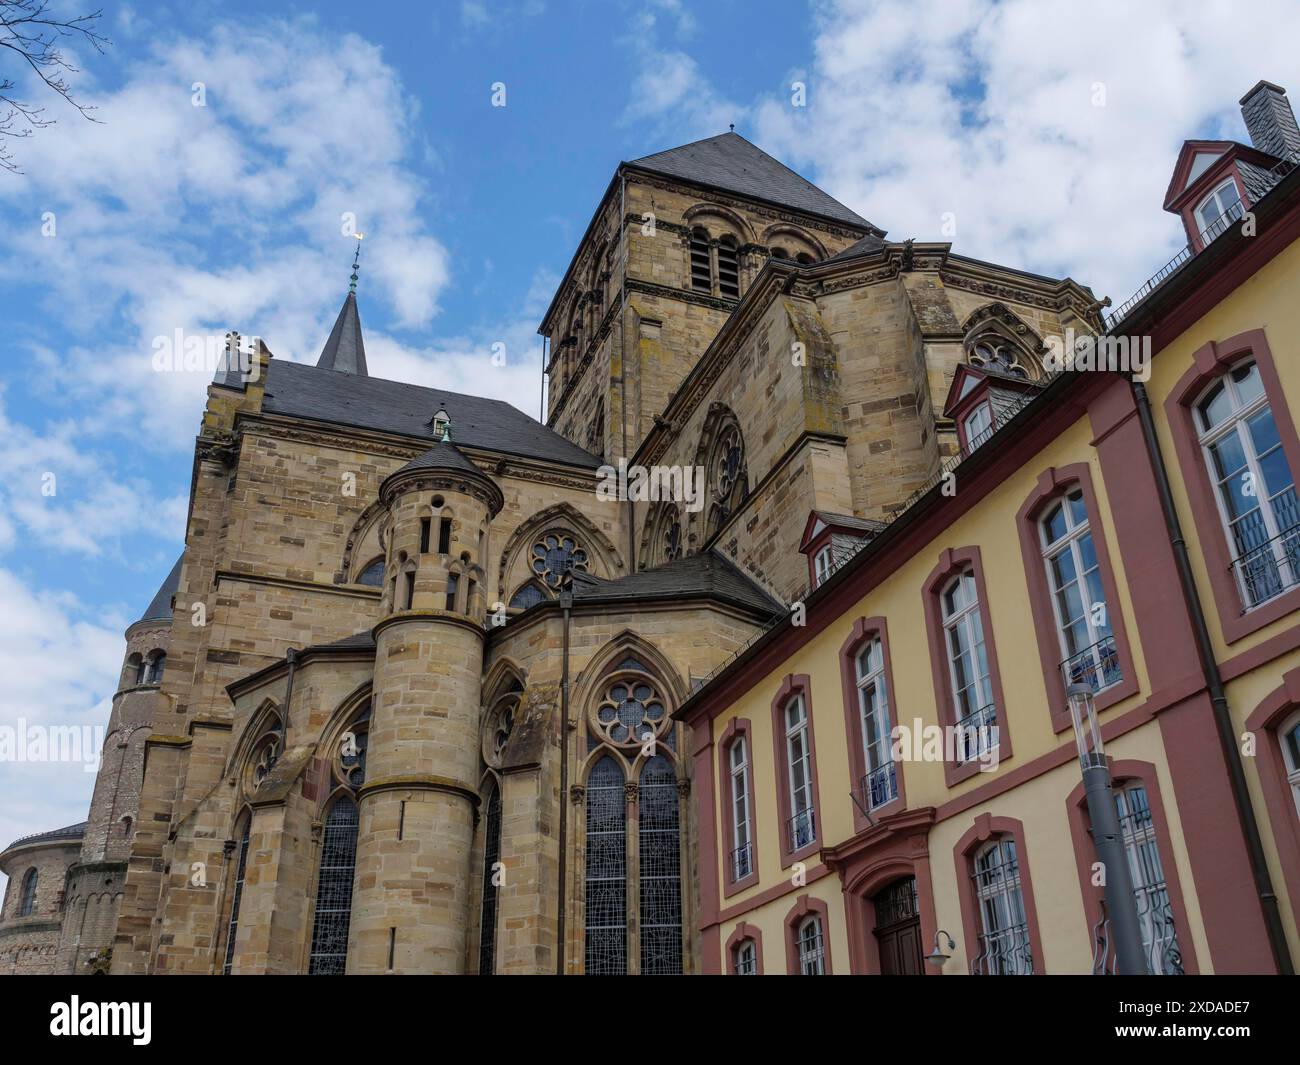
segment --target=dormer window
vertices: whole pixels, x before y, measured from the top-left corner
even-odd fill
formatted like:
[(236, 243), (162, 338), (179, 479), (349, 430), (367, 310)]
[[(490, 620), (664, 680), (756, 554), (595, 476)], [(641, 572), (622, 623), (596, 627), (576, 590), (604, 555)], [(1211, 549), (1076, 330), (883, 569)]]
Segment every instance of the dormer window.
[(815, 586), (819, 587), (830, 577), (833, 571), (833, 555), (832, 546), (828, 544), (817, 551), (814, 557)]
[(1201, 238), (1208, 243), (1221, 234), (1232, 221), (1242, 216), (1242, 202), (1236, 181), (1230, 177), (1217, 186), (1196, 208), (1195, 215)]
[(975, 408), (963, 421), (963, 433), (965, 450), (969, 452), (977, 448), (988, 439), (993, 429), (993, 418), (991, 402), (984, 402)]
[(445, 408), (440, 408), (434, 416), (431, 423), (435, 438), (439, 440), (444, 440), (448, 438), (450, 423), (450, 418)]

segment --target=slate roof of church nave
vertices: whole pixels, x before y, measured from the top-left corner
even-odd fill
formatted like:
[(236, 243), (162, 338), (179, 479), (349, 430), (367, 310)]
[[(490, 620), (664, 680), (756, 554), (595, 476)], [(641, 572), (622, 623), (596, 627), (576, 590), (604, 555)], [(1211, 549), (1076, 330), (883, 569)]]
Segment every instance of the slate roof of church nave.
[(269, 362), (263, 411), (403, 435), (435, 442), (431, 421), (438, 408), (445, 408), (451, 420), (452, 438), (456, 444), (591, 469), (601, 466), (603, 460), (574, 444), (505, 401), (462, 394), (440, 389), (350, 373), (275, 358)]

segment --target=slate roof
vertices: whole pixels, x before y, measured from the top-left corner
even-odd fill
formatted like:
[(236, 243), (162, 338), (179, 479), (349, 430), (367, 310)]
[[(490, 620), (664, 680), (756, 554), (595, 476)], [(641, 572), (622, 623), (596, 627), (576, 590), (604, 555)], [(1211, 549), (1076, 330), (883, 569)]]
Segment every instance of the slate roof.
[(173, 615), (172, 601), (178, 588), (183, 555), (177, 560), (143, 614), (137, 621), (170, 619)]
[(830, 257), (822, 262), (835, 262), (844, 261), (875, 253), (884, 248), (884, 241), (873, 233), (854, 243), (835, 255)]
[(707, 551), (609, 581), (580, 571), (572, 574), (572, 584), (575, 600), (594, 599), (622, 599), (633, 600), (670, 597), (709, 597), (731, 602), (767, 615), (774, 615), (782, 611), (780, 605), (735, 566), (716, 552)]
[(374, 650), (376, 646), (372, 633), (368, 630), (342, 639), (325, 644), (313, 645), (305, 649), (303, 653), (325, 650), (358, 649)]
[(814, 513), (828, 525), (853, 529), (870, 532), (878, 532), (886, 528), (886, 523), (878, 520), (862, 518), (826, 511), (814, 511)]
[(327, 341), (317, 363), (317, 367), (355, 375), (367, 376), (367, 369), (358, 307), (355, 293), (349, 292), (346, 297)]
[(435, 442), (431, 421), (438, 408), (445, 408), (451, 419), (454, 437), (458, 444), (591, 469), (599, 467), (603, 460), (578, 447), (506, 402), (366, 376), (336, 372), (282, 359), (269, 361), (263, 411), (398, 434)]
[(52, 842), (60, 840), (74, 840), (82, 838), (88, 822), (84, 821), (79, 823), (54, 830), (33, 834), (19, 838), (10, 843), (3, 851), (8, 851), (20, 846), (25, 846), (37, 843)]
[(872, 226), (869, 222), (744, 138), (732, 131), (634, 160), (627, 164), (633, 167), (787, 206), (808, 213), (859, 226)]
[(430, 469), (452, 469), (470, 473), (481, 477), (486, 475), (462, 454), (452, 442), (440, 441), (427, 451), (409, 462), (396, 472), (401, 473), (408, 471)]

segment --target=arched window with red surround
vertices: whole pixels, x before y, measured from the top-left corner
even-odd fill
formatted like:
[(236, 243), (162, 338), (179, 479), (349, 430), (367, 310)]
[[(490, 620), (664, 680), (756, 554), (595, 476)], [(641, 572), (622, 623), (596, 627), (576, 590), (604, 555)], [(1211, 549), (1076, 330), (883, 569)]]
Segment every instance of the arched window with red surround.
[(968, 970), (974, 975), (1028, 975), (1045, 972), (1023, 826), (1019, 819), (981, 814), (954, 847)]
[(1285, 891), (1289, 897), (1293, 914), (1300, 913), (1300, 667), (1284, 673), (1281, 685), (1268, 695), (1248, 717), (1246, 723), (1247, 735), (1253, 737), (1257, 757), (1246, 761), (1255, 766), (1263, 793), (1267, 827), (1271, 832), (1282, 874), (1275, 886), (1278, 892)]
[[(1148, 975), (1179, 975), (1198, 972), (1155, 766), (1148, 762), (1121, 760), (1113, 762), (1111, 770), (1122, 838), (1131, 873)], [(1091, 836), (1084, 786), (1080, 781), (1067, 800), (1067, 810), (1092, 949), (1094, 974), (1116, 972), (1116, 955), (1111, 936), (1103, 889), (1094, 884), (1094, 867), (1098, 860)]]
[(882, 813), (904, 808), (903, 767), (894, 760), (893, 729), (896, 725), (887, 623), (883, 617), (857, 619), (839, 654), (849, 760), (854, 788), (854, 807), (855, 829), (861, 830)]
[(758, 882), (757, 846), (754, 795), (752, 729), (749, 719), (738, 718), (729, 721), (719, 741), (719, 778), (723, 783), (721, 795), (723, 808), (723, 896), (728, 897), (738, 893)]
[(763, 951), (761, 930), (742, 921), (736, 926), (725, 945), (726, 957), (728, 961), (728, 972), (733, 975), (763, 975)]
[(810, 676), (802, 675), (787, 675), (771, 704), (775, 764), (777, 769), (777, 803), (780, 821), (778, 831), (783, 869), (820, 849), (819, 802)]
[(922, 587), (935, 696), (941, 725), (952, 731), (953, 742), (945, 744), (945, 753), (955, 756), (945, 762), (945, 780), (949, 787), (978, 773), (984, 765), (1000, 765), (1011, 757), (1012, 749), (980, 550), (977, 546), (944, 550)]
[(1229, 644), (1300, 608), (1300, 505), (1293, 480), (1300, 465), (1300, 442), (1264, 331), (1257, 329), (1202, 346), (1193, 356), (1193, 363), (1166, 397), (1165, 408), (1201, 548), (1203, 552), (1224, 638)]
[(1098, 710), (1106, 709), (1137, 691), (1137, 682), (1093, 478), (1087, 462), (1045, 469), (1017, 513), (1017, 525), (1052, 726), (1057, 733), (1071, 729), (1066, 698), (1067, 685), (1085, 682), (1095, 690)]
[(827, 904), (820, 899), (802, 894), (785, 917), (787, 975), (832, 975)]

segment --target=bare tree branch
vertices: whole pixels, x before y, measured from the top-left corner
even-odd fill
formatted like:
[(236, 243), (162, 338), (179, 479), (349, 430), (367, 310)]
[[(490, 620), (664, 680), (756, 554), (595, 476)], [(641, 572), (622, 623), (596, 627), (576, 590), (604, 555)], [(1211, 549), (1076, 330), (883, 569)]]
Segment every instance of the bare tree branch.
[[(80, 72), (63, 51), (67, 37), (80, 44), (90, 44), (100, 55), (111, 42), (96, 31), (102, 10), (69, 19), (57, 18), (47, 13), (48, 0), (0, 0), (0, 61), (9, 60), (21, 69), (23, 63), (38, 76), (42, 83), (89, 121), (101, 121), (92, 114), (94, 107), (81, 104), (75, 97), (66, 76)], [(45, 116), (45, 108), (16, 98), (17, 84), (13, 77), (0, 74), (0, 137), (19, 139), (30, 137), (34, 131), (52, 125), (56, 120)], [(0, 139), (0, 169), (21, 173), (10, 146)]]

